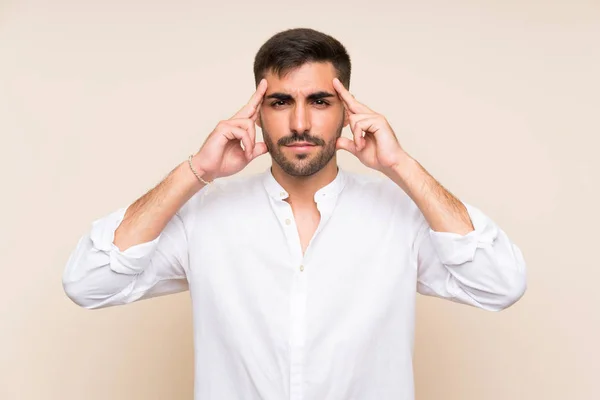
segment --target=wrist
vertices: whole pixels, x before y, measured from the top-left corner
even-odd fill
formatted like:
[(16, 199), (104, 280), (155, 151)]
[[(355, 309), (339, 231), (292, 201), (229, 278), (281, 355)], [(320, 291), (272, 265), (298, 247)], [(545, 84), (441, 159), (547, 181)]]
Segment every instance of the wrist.
[(397, 184), (406, 192), (408, 192), (411, 182), (419, 171), (419, 164), (416, 160), (406, 153), (404, 152), (399, 156), (398, 161), (385, 171), (385, 175), (386, 175)]
[(189, 197), (193, 196), (197, 192), (202, 189), (206, 185), (197, 178), (192, 171), (189, 164), (187, 159), (179, 164), (175, 171), (175, 177), (180, 184), (181, 190), (189, 195)]
[(188, 157), (188, 166), (189, 168), (197, 178), (197, 179), (205, 184), (211, 183), (217, 177), (215, 173), (209, 172), (210, 170), (204, 166), (202, 162), (203, 158), (196, 153)]

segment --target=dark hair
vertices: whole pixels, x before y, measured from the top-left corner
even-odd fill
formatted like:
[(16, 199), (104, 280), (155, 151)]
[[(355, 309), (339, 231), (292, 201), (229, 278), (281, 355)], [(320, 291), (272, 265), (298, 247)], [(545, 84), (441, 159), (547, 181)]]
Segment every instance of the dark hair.
[(337, 77), (348, 89), (350, 84), (351, 64), (350, 58), (344, 46), (336, 39), (324, 33), (308, 28), (296, 28), (279, 32), (266, 41), (260, 48), (255, 57), (254, 64), (254, 73), (256, 86), (269, 71), (281, 77), (288, 72), (309, 62), (331, 62), (337, 73)]

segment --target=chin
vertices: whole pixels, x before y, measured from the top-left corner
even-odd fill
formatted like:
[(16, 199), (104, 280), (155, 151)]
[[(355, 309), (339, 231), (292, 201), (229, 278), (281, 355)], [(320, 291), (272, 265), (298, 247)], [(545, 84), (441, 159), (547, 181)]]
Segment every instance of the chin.
[(278, 164), (282, 170), (290, 176), (301, 177), (306, 177), (311, 176), (319, 172), (327, 165), (329, 160), (325, 160), (322, 155), (306, 155), (301, 160), (297, 158), (291, 159), (287, 157), (283, 157), (283, 159), (278, 160)]

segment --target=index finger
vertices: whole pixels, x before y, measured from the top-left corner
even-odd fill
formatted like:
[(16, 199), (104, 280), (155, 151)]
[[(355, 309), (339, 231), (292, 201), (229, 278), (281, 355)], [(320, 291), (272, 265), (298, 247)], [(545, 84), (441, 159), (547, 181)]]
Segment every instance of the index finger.
[(334, 78), (333, 82), (333, 86), (340, 96), (342, 100), (350, 112), (355, 113), (374, 113), (368, 107), (357, 101), (354, 97), (344, 86), (339, 80), (338, 78)]
[(231, 118), (251, 118), (256, 112), (261, 103), (267, 88), (267, 81), (263, 78), (259, 83), (255, 92), (251, 97), (247, 104)]

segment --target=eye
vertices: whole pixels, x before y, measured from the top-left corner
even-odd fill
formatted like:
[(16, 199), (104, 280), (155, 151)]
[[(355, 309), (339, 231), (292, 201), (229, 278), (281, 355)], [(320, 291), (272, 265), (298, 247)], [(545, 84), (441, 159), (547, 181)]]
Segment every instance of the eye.
[(318, 99), (314, 101), (315, 104), (319, 106), (324, 107), (328, 106), (329, 104), (328, 102), (322, 99)]
[(271, 106), (276, 108), (282, 106), (286, 104), (287, 103), (283, 100), (278, 100), (271, 103)]

